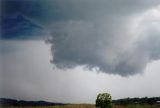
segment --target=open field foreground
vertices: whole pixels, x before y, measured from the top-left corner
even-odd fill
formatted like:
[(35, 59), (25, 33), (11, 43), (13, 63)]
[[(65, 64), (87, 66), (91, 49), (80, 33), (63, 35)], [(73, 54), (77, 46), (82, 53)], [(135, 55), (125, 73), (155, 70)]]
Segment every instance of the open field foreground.
[[(70, 105), (56, 106), (45, 106), (31, 107), (11, 107), (13, 106), (9, 107), (0, 107), (3, 108), (96, 108), (95, 105), (89, 104), (73, 104), (75, 105)], [(140, 105), (136, 104), (138, 105), (128, 105), (124, 106), (120, 105), (114, 105), (113, 108), (160, 108), (160, 104), (152, 105), (153, 106), (149, 105)]]

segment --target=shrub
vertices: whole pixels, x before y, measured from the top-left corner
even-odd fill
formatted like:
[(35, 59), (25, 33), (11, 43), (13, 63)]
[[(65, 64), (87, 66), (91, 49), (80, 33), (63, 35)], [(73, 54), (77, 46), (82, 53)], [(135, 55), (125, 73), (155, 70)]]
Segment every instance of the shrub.
[(108, 93), (101, 93), (99, 94), (98, 95), (96, 101), (96, 107), (107, 108), (112, 108), (112, 98), (110, 94)]

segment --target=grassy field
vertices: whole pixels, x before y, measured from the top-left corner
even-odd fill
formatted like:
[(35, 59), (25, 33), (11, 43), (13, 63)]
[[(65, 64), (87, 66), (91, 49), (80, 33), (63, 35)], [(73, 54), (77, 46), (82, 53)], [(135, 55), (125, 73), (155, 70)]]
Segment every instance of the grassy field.
[[(95, 105), (89, 104), (75, 104), (73, 105), (56, 106), (48, 106), (34, 107), (0, 107), (3, 108), (96, 108)], [(113, 108), (160, 108), (160, 104), (158, 105), (159, 104), (155, 105), (150, 106), (152, 105), (140, 105), (136, 104), (138, 105), (128, 105), (124, 106), (120, 105), (114, 105)]]

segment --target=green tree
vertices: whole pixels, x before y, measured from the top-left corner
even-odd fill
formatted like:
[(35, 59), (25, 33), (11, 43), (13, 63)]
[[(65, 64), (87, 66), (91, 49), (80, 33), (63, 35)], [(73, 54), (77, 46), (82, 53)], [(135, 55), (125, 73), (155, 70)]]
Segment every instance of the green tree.
[(96, 107), (105, 108), (112, 108), (112, 98), (110, 94), (108, 93), (101, 93), (99, 94), (98, 95), (96, 101)]

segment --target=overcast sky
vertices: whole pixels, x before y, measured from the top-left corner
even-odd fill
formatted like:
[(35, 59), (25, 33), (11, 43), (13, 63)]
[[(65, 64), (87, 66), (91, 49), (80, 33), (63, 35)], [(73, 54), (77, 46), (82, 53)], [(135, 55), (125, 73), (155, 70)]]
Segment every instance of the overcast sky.
[(160, 74), (160, 34), (160, 1), (156, 0), (111, 0), (67, 0), (4, 0), (0, 0), (1, 9), (0, 54), (0, 97), (30, 100), (44, 100), (57, 102), (94, 103), (98, 93), (105, 92), (111, 93), (114, 99), (129, 97), (145, 97), (160, 96), (160, 88), (158, 85)]

